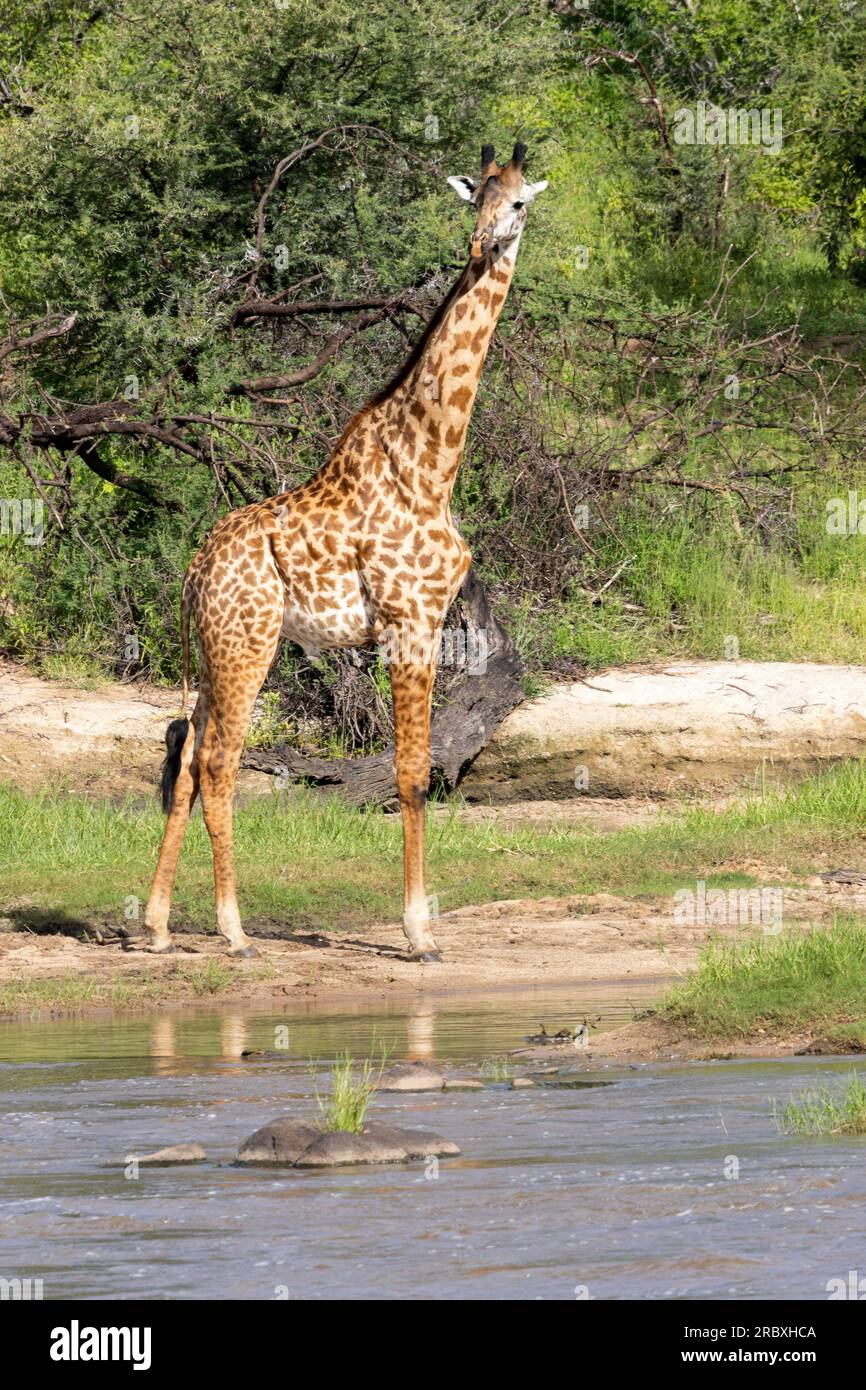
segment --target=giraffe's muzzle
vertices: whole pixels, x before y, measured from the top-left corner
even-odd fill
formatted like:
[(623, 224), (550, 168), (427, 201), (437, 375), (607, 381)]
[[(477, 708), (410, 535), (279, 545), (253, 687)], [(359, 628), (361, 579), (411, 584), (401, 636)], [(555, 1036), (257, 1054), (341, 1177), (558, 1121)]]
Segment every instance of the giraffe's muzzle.
[(484, 232), (478, 235), (473, 235), (470, 240), (470, 256), (475, 259), (480, 258), (487, 254), (491, 246), (491, 240), (489, 232)]

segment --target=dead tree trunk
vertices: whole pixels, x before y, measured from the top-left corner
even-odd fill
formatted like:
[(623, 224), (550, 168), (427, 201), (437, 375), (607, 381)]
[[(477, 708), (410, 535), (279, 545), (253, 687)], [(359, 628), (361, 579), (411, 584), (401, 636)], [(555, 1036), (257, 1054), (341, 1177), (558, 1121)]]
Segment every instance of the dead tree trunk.
[[(461, 589), (462, 622), (470, 651), (486, 651), (486, 660), (476, 675), (467, 671), (451, 691), (447, 703), (434, 714), (431, 725), (432, 784), (454, 789), (476, 756), (489, 741), (499, 724), (523, 700), (522, 664), (510, 637), (491, 611), (484, 588), (471, 568)], [(328, 760), (301, 755), (284, 744), (268, 751), (250, 750), (243, 756), (243, 767), (269, 772), (292, 781), (341, 792), (352, 804), (389, 803), (396, 801), (393, 745), (378, 754), (361, 758)]]

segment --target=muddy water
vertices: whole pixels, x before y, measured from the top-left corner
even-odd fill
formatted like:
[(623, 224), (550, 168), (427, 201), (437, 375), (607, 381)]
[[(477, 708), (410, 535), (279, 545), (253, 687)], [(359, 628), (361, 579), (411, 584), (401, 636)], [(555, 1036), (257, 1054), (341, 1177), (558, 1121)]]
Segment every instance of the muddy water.
[[(626, 986), (608, 991), (541, 991), (426, 1001), (414, 1007), (273, 1013), (215, 1009), (161, 1016), (0, 1025), (0, 1276), (43, 1279), (45, 1298), (577, 1298), (827, 1298), (827, 1281), (866, 1267), (866, 1141), (782, 1139), (771, 1118), (772, 1103), (851, 1068), (852, 1062), (818, 1059), (619, 1068), (591, 1075), (614, 1084), (594, 1087), (381, 1096), (374, 1107), (379, 1118), (439, 1131), (461, 1144), (463, 1158), (441, 1162), (437, 1177), (419, 1165), (319, 1172), (246, 1170), (229, 1166), (237, 1145), (261, 1123), (284, 1110), (312, 1118), (316, 1102), (309, 1058), (319, 1057), (321, 1085), (330, 1059), (345, 1047), (360, 1056), (379, 1038), (398, 1056), (430, 1057), (470, 1071), (484, 1058), (516, 1046), (543, 1021), (549, 1031), (601, 1013), (601, 1026), (614, 1026), (647, 1000), (648, 990)], [(135, 1181), (107, 1165), (131, 1153), (185, 1141), (201, 1141), (210, 1162), (195, 1168), (142, 1170)], [(288, 1028), (288, 1048), (270, 1056), (240, 1058), (243, 1049), (274, 1051)]]

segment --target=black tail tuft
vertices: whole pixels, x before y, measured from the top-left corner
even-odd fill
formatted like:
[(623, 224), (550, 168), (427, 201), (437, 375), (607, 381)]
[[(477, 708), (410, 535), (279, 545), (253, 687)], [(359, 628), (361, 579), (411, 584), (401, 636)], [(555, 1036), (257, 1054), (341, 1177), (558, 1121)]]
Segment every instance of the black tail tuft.
[(172, 807), (174, 788), (180, 769), (182, 751), (189, 729), (189, 718), (175, 719), (169, 724), (165, 737), (167, 751), (162, 770), (161, 785), (161, 799), (163, 812), (169, 813)]

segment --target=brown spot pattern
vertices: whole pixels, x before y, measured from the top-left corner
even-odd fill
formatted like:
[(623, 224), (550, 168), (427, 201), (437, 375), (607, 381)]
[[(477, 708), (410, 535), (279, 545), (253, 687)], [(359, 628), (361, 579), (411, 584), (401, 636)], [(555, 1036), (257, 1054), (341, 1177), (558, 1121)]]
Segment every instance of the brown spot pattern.
[[(201, 669), (198, 698), (181, 755), (181, 765), (145, 917), (156, 950), (168, 948), (170, 899), (184, 832), (196, 797), (200, 794), (213, 852), (218, 927), (236, 952), (249, 947), (238, 912), (232, 840), (232, 796), (253, 704), (284, 637), (311, 653), (386, 641), (395, 715), (396, 777), (404, 831), (404, 929), (415, 951), (436, 949), (429, 927), (424, 876), (424, 805), (430, 772), (429, 727), (436, 645), (446, 615), (472, 559), (450, 516), (450, 499), (484, 360), (513, 270), (513, 260), (503, 255), (497, 262), (470, 260), (417, 361), (393, 387), (355, 414), (323, 469), (298, 489), (234, 511), (219, 521), (191, 563), (184, 584), (184, 610), (195, 620)], [(448, 377), (463, 383), (449, 391)]]

